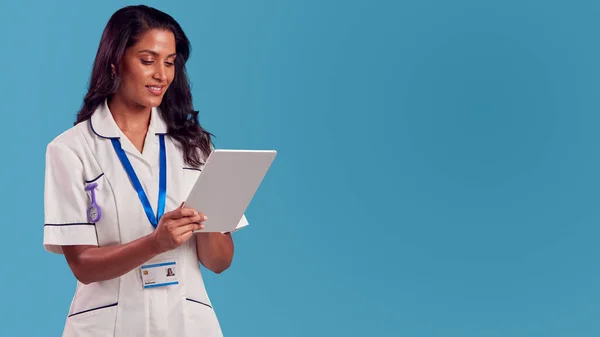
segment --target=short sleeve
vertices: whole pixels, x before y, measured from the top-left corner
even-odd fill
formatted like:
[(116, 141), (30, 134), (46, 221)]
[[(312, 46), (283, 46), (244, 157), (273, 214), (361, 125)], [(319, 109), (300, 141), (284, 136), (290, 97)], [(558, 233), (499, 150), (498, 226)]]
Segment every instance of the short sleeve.
[(85, 190), (85, 182), (82, 161), (76, 156), (75, 152), (65, 145), (53, 142), (48, 145), (46, 152), (45, 186), (44, 191), (44, 230), (43, 243), (46, 250), (53, 253), (62, 254), (62, 245), (98, 245), (95, 224), (88, 222), (87, 218), (88, 194)]

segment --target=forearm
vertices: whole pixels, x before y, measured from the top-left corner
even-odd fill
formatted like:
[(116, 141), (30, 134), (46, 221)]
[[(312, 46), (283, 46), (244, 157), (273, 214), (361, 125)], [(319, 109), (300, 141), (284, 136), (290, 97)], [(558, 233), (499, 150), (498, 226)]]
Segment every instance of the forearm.
[(196, 241), (197, 255), (200, 262), (203, 265), (208, 269), (216, 273), (220, 273), (227, 269), (231, 264), (233, 258), (234, 248), (233, 241), (230, 233), (223, 234), (221, 233), (196, 233)]
[(152, 235), (148, 235), (126, 244), (115, 246), (102, 247), (88, 246), (84, 247), (80, 246), (64, 246), (63, 250), (68, 263), (77, 279), (86, 284), (116, 278), (121, 276), (141, 265), (160, 253), (153, 240)]

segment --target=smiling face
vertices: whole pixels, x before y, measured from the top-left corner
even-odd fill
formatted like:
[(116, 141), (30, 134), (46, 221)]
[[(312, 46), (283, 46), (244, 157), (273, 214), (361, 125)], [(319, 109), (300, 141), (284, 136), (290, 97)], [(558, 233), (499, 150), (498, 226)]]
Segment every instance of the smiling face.
[(138, 42), (127, 49), (122, 59), (117, 72), (121, 79), (118, 91), (115, 94), (114, 99), (126, 106), (138, 108), (146, 108), (156, 107), (160, 105), (166, 91), (173, 80), (175, 73), (176, 43), (174, 34), (167, 30), (151, 29), (140, 36)]

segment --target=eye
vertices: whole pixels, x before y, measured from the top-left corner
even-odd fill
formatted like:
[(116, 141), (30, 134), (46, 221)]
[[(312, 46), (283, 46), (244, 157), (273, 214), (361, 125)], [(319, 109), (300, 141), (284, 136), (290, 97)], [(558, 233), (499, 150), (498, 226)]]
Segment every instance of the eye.
[(150, 61), (142, 59), (141, 60), (142, 64), (146, 65), (150, 65), (154, 62), (152, 61)]
[(165, 62), (165, 64), (169, 67), (171, 67), (175, 64), (172, 62)]

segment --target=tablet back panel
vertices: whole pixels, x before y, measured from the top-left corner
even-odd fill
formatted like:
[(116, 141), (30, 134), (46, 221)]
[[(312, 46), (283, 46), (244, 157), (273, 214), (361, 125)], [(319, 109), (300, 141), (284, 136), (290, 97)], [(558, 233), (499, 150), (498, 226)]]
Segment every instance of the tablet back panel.
[(186, 201), (186, 207), (191, 207), (205, 214), (209, 219), (203, 223), (207, 226), (200, 232), (228, 232), (234, 230), (242, 217), (277, 154), (275, 150), (215, 150), (209, 157)]

